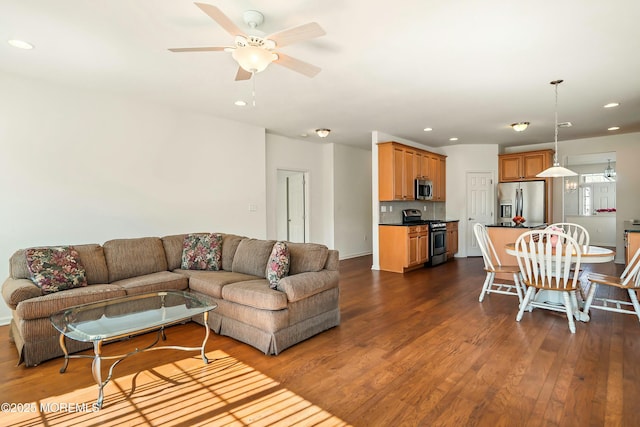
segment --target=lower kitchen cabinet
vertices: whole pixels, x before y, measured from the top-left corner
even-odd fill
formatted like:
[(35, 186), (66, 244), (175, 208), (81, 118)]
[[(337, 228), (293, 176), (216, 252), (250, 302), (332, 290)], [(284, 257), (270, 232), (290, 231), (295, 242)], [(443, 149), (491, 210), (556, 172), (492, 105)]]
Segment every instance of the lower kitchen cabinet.
[(635, 253), (640, 247), (640, 232), (625, 232), (625, 265), (628, 266), (631, 260)]
[(447, 259), (453, 258), (454, 254), (458, 252), (458, 224), (457, 220), (452, 222), (447, 222), (446, 235), (446, 249)]
[(379, 225), (379, 261), (381, 270), (401, 273), (423, 267), (429, 258), (429, 236), (428, 225), (405, 226), (387, 225)]

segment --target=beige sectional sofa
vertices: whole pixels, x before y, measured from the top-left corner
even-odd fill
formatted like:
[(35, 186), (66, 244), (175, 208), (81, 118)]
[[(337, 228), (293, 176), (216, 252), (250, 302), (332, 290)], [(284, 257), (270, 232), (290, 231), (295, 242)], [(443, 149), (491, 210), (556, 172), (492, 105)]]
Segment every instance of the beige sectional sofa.
[[(33, 367), (43, 361), (63, 355), (59, 345), (59, 334), (50, 323), (49, 316), (57, 311), (76, 305), (129, 295), (165, 290), (185, 290), (204, 295), (219, 305), (210, 313), (208, 325), (214, 332), (242, 341), (268, 354), (276, 354), (293, 345), (340, 323), (338, 276), (338, 252), (318, 244), (287, 243), (290, 253), (289, 274), (280, 280), (276, 289), (271, 289), (265, 273), (268, 260), (275, 241), (254, 239), (223, 233), (221, 267), (219, 271), (181, 270), (182, 246), (185, 234), (168, 236), (110, 240), (102, 245), (94, 244), (73, 245), (86, 272), (87, 286), (45, 294), (31, 280), (24, 249), (18, 251), (10, 258), (10, 277), (2, 284), (2, 296), (12, 312), (10, 335), (17, 347), (20, 360)], [(67, 345), (70, 353), (90, 348), (91, 344), (68, 340)]]

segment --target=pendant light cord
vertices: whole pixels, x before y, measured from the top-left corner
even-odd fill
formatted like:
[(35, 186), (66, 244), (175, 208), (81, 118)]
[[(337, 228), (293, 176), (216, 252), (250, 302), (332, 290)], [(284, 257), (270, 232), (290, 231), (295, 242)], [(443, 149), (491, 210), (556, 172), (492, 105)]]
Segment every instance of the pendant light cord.
[(555, 122), (554, 139), (555, 143), (554, 162), (554, 166), (559, 166), (558, 157), (558, 85), (564, 81), (562, 80), (556, 80), (551, 82), (555, 87)]

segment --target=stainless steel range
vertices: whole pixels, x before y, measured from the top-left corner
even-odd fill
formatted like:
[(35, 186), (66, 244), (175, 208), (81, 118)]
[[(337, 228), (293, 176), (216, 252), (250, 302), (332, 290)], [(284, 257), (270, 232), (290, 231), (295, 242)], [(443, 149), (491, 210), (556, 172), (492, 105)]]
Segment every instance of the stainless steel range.
[(429, 261), (424, 265), (431, 266), (439, 265), (446, 262), (446, 222), (439, 220), (428, 220), (422, 219), (420, 209), (406, 209), (402, 211), (403, 224), (412, 225), (429, 225)]

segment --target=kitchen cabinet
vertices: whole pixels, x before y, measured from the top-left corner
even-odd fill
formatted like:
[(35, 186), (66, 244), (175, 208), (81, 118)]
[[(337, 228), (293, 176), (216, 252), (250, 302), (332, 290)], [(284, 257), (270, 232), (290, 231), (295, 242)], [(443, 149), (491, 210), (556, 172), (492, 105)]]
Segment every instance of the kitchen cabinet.
[(453, 258), (454, 254), (458, 252), (458, 221), (453, 221), (451, 222), (447, 222), (446, 235), (446, 249), (447, 259)]
[(416, 152), (400, 144), (391, 143), (379, 144), (378, 152), (379, 201), (407, 200), (414, 200), (414, 181), (416, 177)]
[(640, 247), (640, 232), (630, 232), (626, 231), (625, 234), (625, 265), (629, 265), (630, 262), (635, 253)]
[(541, 150), (534, 151), (499, 155), (499, 182), (505, 182), (531, 180), (538, 180), (542, 178), (535, 176), (552, 165), (553, 154), (553, 150)]
[(390, 225), (379, 225), (379, 261), (381, 270), (401, 273), (423, 267), (429, 258), (428, 248), (429, 234), (427, 225), (412, 226)]
[(379, 201), (407, 201), (415, 199), (414, 188), (414, 179), (419, 178), (424, 178), (433, 181), (434, 195), (433, 201), (446, 201), (446, 156), (441, 155), (417, 149), (394, 142), (385, 142), (378, 144), (378, 173)]

